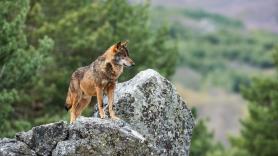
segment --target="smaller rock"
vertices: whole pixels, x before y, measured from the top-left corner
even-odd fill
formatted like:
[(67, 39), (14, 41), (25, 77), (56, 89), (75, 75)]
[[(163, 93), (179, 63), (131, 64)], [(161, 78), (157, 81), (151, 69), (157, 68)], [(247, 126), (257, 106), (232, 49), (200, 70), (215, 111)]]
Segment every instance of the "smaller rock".
[(68, 127), (66, 123), (62, 121), (58, 122), (39, 126), (33, 128), (29, 131), (25, 132), (21, 132), (16, 134), (16, 139), (25, 143), (30, 147), (39, 155), (50, 155), (52, 151), (55, 147), (59, 141), (62, 141), (66, 139), (68, 135)]
[(52, 153), (53, 156), (67, 156), (80, 155), (84, 156), (95, 155), (110, 155), (114, 156), (119, 155), (157, 155), (156, 149), (152, 145), (146, 141), (144, 137), (136, 131), (131, 128), (128, 124), (121, 120), (115, 121), (108, 119), (91, 118), (87, 118), (80, 116), (74, 124), (69, 126), (69, 137), (67, 140), (59, 142), (55, 148)]
[(17, 139), (11, 139), (5, 138), (0, 140), (0, 156), (36, 156), (36, 153), (32, 150), (24, 143), (16, 140)]

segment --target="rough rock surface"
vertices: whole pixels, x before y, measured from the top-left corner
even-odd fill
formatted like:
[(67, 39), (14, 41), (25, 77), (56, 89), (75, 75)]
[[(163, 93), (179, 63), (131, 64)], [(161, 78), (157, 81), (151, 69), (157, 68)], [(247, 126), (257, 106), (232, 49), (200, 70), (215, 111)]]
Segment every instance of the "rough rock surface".
[[(158, 148), (160, 155), (188, 155), (194, 120), (191, 111), (187, 107), (185, 103), (177, 93), (173, 85), (168, 80), (152, 69), (148, 69), (139, 73), (133, 78), (126, 82), (117, 84), (115, 95), (115, 106), (116, 114), (123, 120), (127, 122), (140, 133), (145, 136), (147, 140), (148, 140)], [(108, 114), (107, 110), (105, 114)]]
[(68, 134), (68, 127), (66, 123), (62, 121), (45, 125), (38, 126), (33, 128), (29, 131), (25, 132), (21, 132), (17, 134), (16, 135), (16, 139), (25, 143), (33, 150), (39, 155), (50, 155), (52, 151), (55, 147), (58, 142), (66, 139)]
[(105, 119), (81, 117), (77, 119), (77, 122), (69, 126), (69, 137), (67, 140), (59, 142), (56, 147), (53, 151), (53, 156), (76, 155), (157, 155), (156, 150), (137, 132), (133, 130), (123, 121), (114, 121)]
[(13, 139), (3, 138), (5, 139), (0, 139), (0, 156), (34, 156), (37, 154), (32, 150), (24, 143), (16, 140), (17, 139)]
[(153, 70), (147, 70), (139, 73), (131, 80), (117, 85), (115, 96), (115, 109), (117, 114), (122, 120), (115, 121), (108, 119), (91, 118), (79, 117), (75, 123), (71, 125), (63, 121), (35, 127), (29, 131), (18, 133), (15, 139), (0, 139), (0, 156), (5, 155), (59, 155), (65, 155), (69, 156), (78, 155), (167, 155), (188, 155), (189, 148), (192, 131), (194, 125), (194, 121), (191, 112), (187, 107), (170, 82)]

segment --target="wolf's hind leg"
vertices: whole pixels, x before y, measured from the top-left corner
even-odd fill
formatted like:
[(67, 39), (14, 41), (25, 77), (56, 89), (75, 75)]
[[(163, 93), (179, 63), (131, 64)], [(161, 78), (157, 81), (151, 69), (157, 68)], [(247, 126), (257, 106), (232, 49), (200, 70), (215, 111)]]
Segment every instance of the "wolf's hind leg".
[(83, 95), (83, 96), (77, 105), (76, 108), (75, 114), (76, 118), (80, 116), (82, 112), (88, 105), (91, 101), (91, 96)]
[(75, 111), (76, 110), (71, 109), (70, 112), (70, 124), (71, 124), (76, 120)]
[(70, 123), (73, 123), (76, 119), (78, 117), (77, 114), (78, 108), (77, 110), (80, 101), (81, 101), (82, 96), (82, 92), (80, 91), (75, 91), (73, 92), (72, 93), (71, 100), (72, 106), (70, 110), (71, 114), (70, 112)]

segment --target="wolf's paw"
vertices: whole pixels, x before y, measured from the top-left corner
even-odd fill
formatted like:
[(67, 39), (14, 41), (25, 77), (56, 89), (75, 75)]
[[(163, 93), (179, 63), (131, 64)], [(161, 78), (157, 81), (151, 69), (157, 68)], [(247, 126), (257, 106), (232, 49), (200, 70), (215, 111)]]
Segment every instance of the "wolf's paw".
[(100, 115), (101, 120), (102, 119), (105, 119), (107, 117), (104, 115)]
[(105, 114), (104, 111), (101, 111), (99, 114), (101, 119), (104, 119), (105, 118)]

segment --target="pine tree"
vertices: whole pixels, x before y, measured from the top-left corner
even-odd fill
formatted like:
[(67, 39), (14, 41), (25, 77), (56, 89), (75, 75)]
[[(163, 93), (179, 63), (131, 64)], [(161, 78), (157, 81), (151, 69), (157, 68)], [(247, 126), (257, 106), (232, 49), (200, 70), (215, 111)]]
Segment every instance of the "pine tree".
[(123, 40), (128, 39), (130, 43), (129, 48), (131, 57), (137, 62), (137, 68), (130, 69), (128, 73), (130, 73), (122, 77), (125, 79), (133, 77), (140, 70), (148, 68), (153, 68), (157, 70), (166, 77), (170, 77), (174, 72), (177, 56), (177, 51), (175, 47), (168, 43), (170, 36), (166, 27), (162, 27), (155, 31), (150, 31), (148, 8), (148, 4), (144, 5), (132, 5), (126, 0), (93, 1), (85, 0), (77, 2), (73, 0), (63, 1), (48, 0), (35, 3), (35, 1), (31, 10), (35, 12), (34, 16), (30, 16), (30, 25), (34, 25), (39, 20), (35, 20), (36, 22), (32, 22), (32, 17), (37, 18), (38, 13), (45, 21), (44, 22), (36, 25), (43, 25), (37, 29), (36, 34), (38, 36), (46, 34), (55, 40), (55, 56), (60, 67), (67, 67), (70, 71), (74, 70), (79, 66), (86, 65), (95, 59), (105, 51), (108, 47), (117, 42)]
[(22, 0), (18, 1), (14, 0), (1, 0), (0, 3), (0, 71), (0, 124), (0, 137), (5, 136), (9, 136), (25, 127), (29, 124), (25, 122), (12, 122), (16, 117), (14, 110), (14, 103), (21, 100), (23, 95), (20, 93), (26, 86), (31, 80), (31, 76), (35, 76), (38, 69), (43, 62), (45, 54), (49, 51), (52, 45), (52, 41), (47, 38), (40, 40), (37, 48), (32, 46), (28, 45), (24, 31), (24, 26), (26, 18), (27, 13), (29, 8), (29, 0)]
[[(206, 125), (206, 120), (202, 119), (198, 119), (197, 122), (196, 126), (194, 127), (190, 149), (190, 156), (206, 156), (216, 151), (218, 151), (222, 152), (223, 150), (223, 148), (221, 144), (216, 142), (214, 139), (214, 137), (213, 133), (209, 131)], [(197, 115), (195, 107), (192, 111), (196, 120), (197, 116)]]
[[(0, 130), (7, 133), (1, 133), (1, 136), (11, 136), (17, 131), (23, 130), (35, 125), (58, 120), (65, 117), (66, 113), (63, 108), (70, 75), (76, 68), (89, 64), (105, 51), (110, 45), (116, 42), (127, 39), (129, 40), (129, 48), (130, 54), (137, 64), (135, 68), (128, 69), (120, 79), (125, 80), (133, 76), (139, 71), (148, 68), (153, 68), (159, 71), (165, 76), (170, 77), (174, 72), (177, 55), (177, 51), (173, 44), (169, 44), (169, 37), (167, 27), (162, 27), (154, 31), (150, 31), (148, 12), (148, 4), (144, 5), (140, 4), (132, 4), (125, 0), (100, 1), (82, 0), (78, 1), (72, 0), (63, 1), (51, 0), (22, 0), (18, 1), (14, 0), (2, 0), (0, 3), (0, 60), (0, 105), (1, 121)], [(48, 36), (52, 38), (54, 42), (50, 39), (43, 36)]]
[[(247, 87), (243, 89), (242, 93), (245, 99), (249, 100), (248, 108), (249, 116), (242, 121), (241, 137), (232, 139), (232, 143), (234, 147), (240, 149), (246, 153), (251, 156), (271, 156), (278, 155), (278, 93), (278, 82), (277, 75), (271, 77), (262, 77), (254, 79), (251, 86)], [(278, 48), (275, 57), (276, 62), (277, 66), (278, 54)]]
[[(46, 106), (52, 106), (53, 114), (62, 109), (71, 73), (79, 67), (88, 65), (104, 52), (108, 47), (117, 42), (128, 39), (130, 44), (128, 46), (131, 58), (136, 62), (136, 67), (127, 69), (120, 78), (120, 81), (126, 80), (132, 77), (140, 71), (148, 68), (152, 68), (158, 71), (164, 76), (169, 77), (173, 74), (176, 67), (177, 50), (173, 44), (169, 44), (170, 38), (167, 27), (161, 27), (154, 31), (150, 30), (148, 10), (148, 4), (131, 4), (126, 0), (107, 0), (103, 1), (99, 0), (94, 1), (88, 0), (82, 0), (78, 1), (72, 0), (62, 1), (52, 0), (42, 1), (32, 0), (31, 7), (27, 20), (29, 39), (31, 43), (36, 44), (37, 39), (45, 35), (50, 36), (55, 42), (55, 47), (52, 56), (54, 58), (47, 69), (41, 74), (44, 80), (41, 84), (42, 87), (35, 89), (42, 94), (36, 96)], [(49, 86), (47, 90), (42, 86)], [(47, 108), (42, 108), (46, 111)]]

